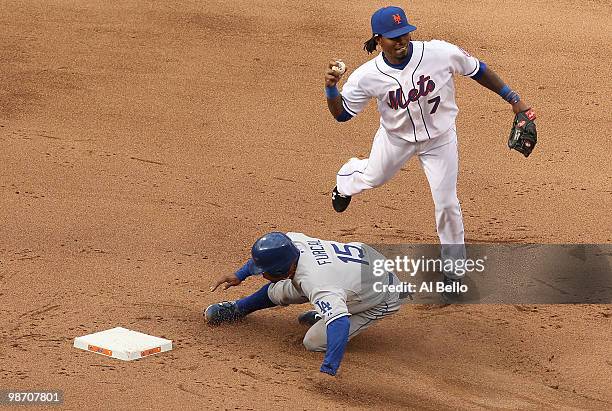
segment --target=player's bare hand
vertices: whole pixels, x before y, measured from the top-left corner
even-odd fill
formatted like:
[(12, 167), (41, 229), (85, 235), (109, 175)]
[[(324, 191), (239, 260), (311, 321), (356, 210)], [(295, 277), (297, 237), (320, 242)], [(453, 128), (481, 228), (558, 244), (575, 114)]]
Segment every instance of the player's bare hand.
[(222, 285), (222, 290), (226, 290), (231, 287), (239, 285), (242, 281), (234, 274), (224, 274), (220, 276), (210, 288), (210, 292), (214, 292), (218, 287)]
[(336, 86), (342, 76), (338, 70), (333, 67), (339, 68), (337, 60), (330, 60), (327, 66), (325, 73), (325, 87), (331, 87)]
[(530, 108), (528, 104), (522, 100), (517, 101), (519, 102), (513, 104), (512, 107), (514, 113), (517, 114), (522, 111), (528, 110)]

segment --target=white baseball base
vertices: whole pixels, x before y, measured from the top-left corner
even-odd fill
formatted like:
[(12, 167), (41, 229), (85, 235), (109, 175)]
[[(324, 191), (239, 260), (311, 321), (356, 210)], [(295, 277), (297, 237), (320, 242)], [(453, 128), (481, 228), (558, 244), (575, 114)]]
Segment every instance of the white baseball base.
[(121, 360), (129, 361), (145, 357), (150, 355), (172, 350), (172, 341), (123, 328), (121, 326), (111, 329), (75, 338), (74, 343), (74, 347)]

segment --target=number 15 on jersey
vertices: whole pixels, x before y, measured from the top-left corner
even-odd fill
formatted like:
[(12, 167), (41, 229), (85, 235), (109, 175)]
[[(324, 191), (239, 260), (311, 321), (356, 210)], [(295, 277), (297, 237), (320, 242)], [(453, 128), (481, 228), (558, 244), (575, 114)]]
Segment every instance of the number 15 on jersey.
[(345, 263), (353, 262), (368, 265), (370, 263), (362, 258), (365, 256), (363, 249), (357, 246), (344, 244), (341, 247), (334, 243), (331, 243), (337, 258), (341, 261)]

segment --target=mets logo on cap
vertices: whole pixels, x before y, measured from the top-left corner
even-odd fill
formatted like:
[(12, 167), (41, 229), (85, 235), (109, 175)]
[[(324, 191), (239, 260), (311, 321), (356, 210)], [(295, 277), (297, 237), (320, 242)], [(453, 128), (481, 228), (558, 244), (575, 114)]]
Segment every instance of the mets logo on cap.
[(378, 10), (372, 15), (371, 20), (372, 31), (373, 35), (377, 35), (389, 38), (398, 38), (417, 29), (416, 27), (410, 24), (404, 10), (399, 7), (393, 6), (388, 6)]

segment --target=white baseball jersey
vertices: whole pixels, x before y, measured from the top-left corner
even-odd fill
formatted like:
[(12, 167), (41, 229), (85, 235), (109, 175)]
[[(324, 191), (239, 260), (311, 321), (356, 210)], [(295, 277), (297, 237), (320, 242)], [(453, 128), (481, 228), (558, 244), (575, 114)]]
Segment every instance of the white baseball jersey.
[(350, 75), (341, 92), (344, 109), (353, 116), (361, 112), (372, 97), (377, 99), (380, 122), (390, 136), (398, 137), (410, 141), (422, 141), (436, 137), (444, 133), (454, 126), (458, 110), (455, 100), (455, 89), (452, 75), (456, 73), (466, 76), (474, 76), (480, 68), (479, 60), (453, 44), (438, 40), (426, 41), (412, 41), (412, 55), (406, 67), (400, 70), (389, 66), (383, 58), (383, 53), (360, 66)]
[(346, 244), (309, 237), (304, 234), (289, 232), (288, 235), (300, 251), (300, 255), (295, 275), (291, 281), (287, 280), (275, 284), (270, 297), (276, 304), (286, 304), (311, 302), (327, 324), (340, 317), (365, 311), (384, 301), (389, 295), (385, 292), (377, 292), (373, 283), (379, 282), (385, 285), (389, 284), (389, 273), (377, 277), (373, 273), (374, 260), (385, 259), (382, 254), (365, 244), (353, 242)]

